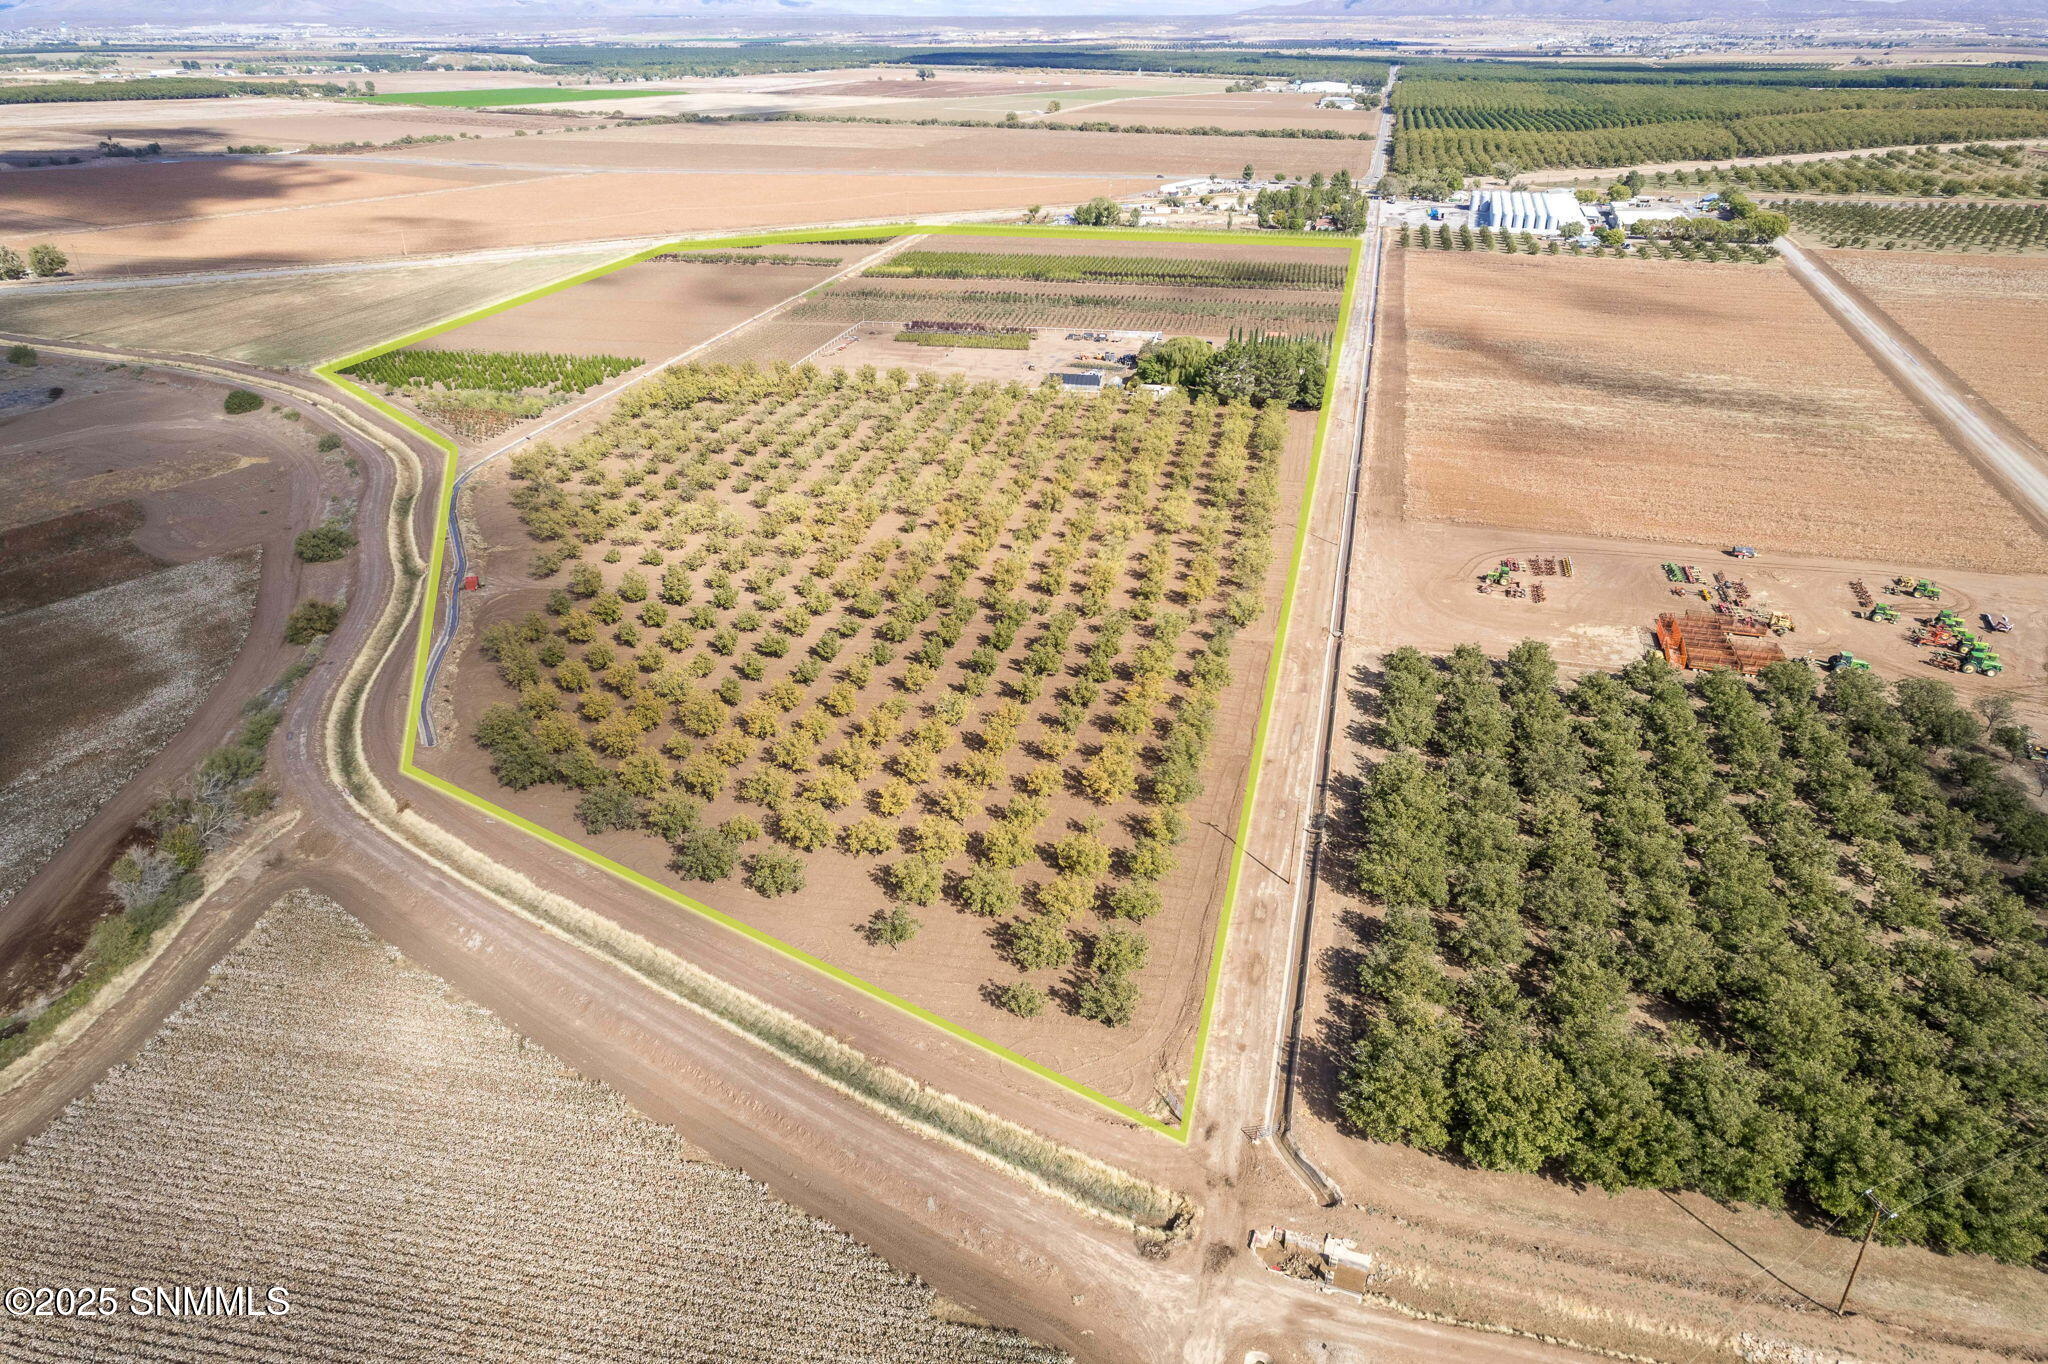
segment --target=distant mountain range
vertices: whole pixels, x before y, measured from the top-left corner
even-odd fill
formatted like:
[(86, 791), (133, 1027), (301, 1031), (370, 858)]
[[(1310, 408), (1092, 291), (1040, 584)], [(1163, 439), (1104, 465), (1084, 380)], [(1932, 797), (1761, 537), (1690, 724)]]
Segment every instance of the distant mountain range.
[(2042, 18), (2041, 0), (1304, 0), (1290, 4), (1247, 5), (1246, 0), (1108, 0), (1097, 7), (1070, 0), (168, 0), (0, 0), (0, 30), (153, 26), (163, 28), (222, 26), (245, 30), (319, 25), (409, 33), (451, 32), (520, 35), (582, 31), (686, 33), (700, 26), (706, 34), (818, 30), (886, 32), (1023, 20), (1047, 32), (1099, 33), (1123, 26), (1234, 16), (1239, 19), (1312, 20), (1316, 18), (1470, 20), (1530, 18), (1586, 23), (1771, 23), (1866, 17), (1887, 23), (1909, 20), (1984, 22)]
[(1743, 22), (1748, 24), (1858, 18), (1888, 23), (1904, 20), (1988, 21), (2044, 17), (2040, 0), (1305, 0), (1296, 4), (1270, 5), (1250, 11), (1252, 15), (1279, 17), (1493, 19), (1522, 17), (1580, 21), (1595, 26), (1602, 21), (1694, 23)]

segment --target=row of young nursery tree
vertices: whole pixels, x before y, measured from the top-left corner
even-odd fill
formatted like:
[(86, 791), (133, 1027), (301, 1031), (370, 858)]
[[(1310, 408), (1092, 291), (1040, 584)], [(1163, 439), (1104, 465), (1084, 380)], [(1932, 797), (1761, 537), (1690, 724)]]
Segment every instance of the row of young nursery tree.
[(1361, 1027), (1342, 1080), (1341, 1106), (1353, 1131), (1505, 1170), (1540, 1171), (1601, 1186), (1672, 1188), (1855, 1220), (1872, 1188), (1899, 1214), (1882, 1236), (2036, 1263), (2048, 1245), (2048, 960), (2039, 905), (2048, 883), (2048, 821), (2009, 779), (2003, 758), (2026, 754), (2029, 736), (1994, 705), (1989, 727), (1933, 678), (1886, 684), (1867, 671), (1817, 678), (1804, 663), (1778, 663), (1753, 681), (1722, 671), (1687, 679), (1652, 654), (1617, 674), (1590, 673), (1565, 688), (1545, 647), (1525, 642), (1497, 664), (1469, 645), (1440, 660), (1399, 649), (1370, 687), (1373, 732), (1385, 755), (1363, 776), (1354, 824), (1356, 887), (1378, 906), (1358, 977)]

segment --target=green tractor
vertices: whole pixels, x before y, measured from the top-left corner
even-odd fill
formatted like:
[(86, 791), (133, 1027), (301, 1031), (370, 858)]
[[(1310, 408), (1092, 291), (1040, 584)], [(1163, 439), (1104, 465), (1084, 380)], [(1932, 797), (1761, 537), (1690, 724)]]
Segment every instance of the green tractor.
[(1899, 619), (1899, 613), (1895, 607), (1887, 603), (1880, 602), (1873, 605), (1867, 613), (1867, 619), (1875, 622), (1886, 623), (1896, 623)]
[(1960, 671), (1987, 676), (1996, 676), (2002, 673), (2002, 662), (1998, 654), (1979, 644), (1972, 648), (1963, 656)]
[(1851, 652), (1843, 651), (1832, 656), (1825, 663), (1826, 670), (1832, 673), (1858, 671), (1868, 671), (1872, 668), (1868, 662), (1857, 658)]
[(1934, 581), (1922, 578), (1912, 579), (1901, 577), (1894, 583), (1894, 590), (1908, 596), (1927, 600), (1938, 601), (1941, 597), (1941, 591)]
[(1931, 623), (1935, 626), (1948, 629), (1952, 631), (1964, 629), (1964, 620), (1958, 613), (1951, 609), (1945, 608), (1937, 612)]

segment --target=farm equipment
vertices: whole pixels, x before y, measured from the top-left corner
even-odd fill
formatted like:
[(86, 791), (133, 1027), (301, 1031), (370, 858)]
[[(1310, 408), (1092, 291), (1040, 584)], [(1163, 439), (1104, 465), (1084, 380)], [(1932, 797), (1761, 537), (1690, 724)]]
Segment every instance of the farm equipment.
[(1857, 658), (1850, 652), (1844, 651), (1831, 656), (1825, 663), (1826, 670), (1832, 673), (1855, 671), (1869, 671), (1871, 666), (1868, 662)]
[(1887, 603), (1876, 603), (1869, 606), (1865, 617), (1871, 621), (1883, 623), (1896, 623), (1899, 619), (1899, 614), (1896, 608)]
[(1568, 578), (1573, 576), (1574, 569), (1572, 559), (1568, 556), (1562, 556), (1558, 562), (1558, 569), (1560, 576)]
[(1756, 551), (1753, 547), (1738, 545), (1729, 548), (1726, 552), (1730, 557), (1741, 559), (1751, 559), (1756, 557)]
[(1535, 584), (1530, 587), (1530, 600), (1534, 603), (1544, 602), (1546, 594), (1544, 586), (1540, 584)]
[(1927, 600), (1939, 600), (1942, 592), (1934, 581), (1922, 578), (1918, 579), (1901, 576), (1894, 579), (1888, 590), (1896, 594)]
[(1874, 599), (1863, 582), (1859, 580), (1850, 580), (1849, 587), (1860, 608), (1867, 611), (1871, 608)]
[(1790, 616), (1782, 612), (1773, 611), (1770, 615), (1767, 623), (1769, 628), (1774, 634), (1782, 635), (1794, 632), (1795, 626)]
[(1966, 651), (1961, 650), (1935, 655), (1931, 661), (1938, 667), (1951, 671), (1988, 676), (1996, 676), (2003, 672), (2002, 661), (1998, 655), (1980, 644)]
[(1986, 612), (1981, 615), (1987, 629), (1993, 632), (2001, 633), (2012, 632), (2013, 626), (2010, 617), (2006, 615)]
[(1744, 581), (1730, 578), (1717, 571), (1713, 576), (1715, 587), (1715, 594), (1722, 602), (1735, 606), (1745, 605), (1750, 594)]
[(1928, 619), (1926, 623), (1932, 626), (1953, 631), (1963, 629), (1965, 625), (1960, 615), (1953, 610), (1944, 608), (1936, 613), (1934, 617)]
[(467, 591), (475, 591), (480, 589), (481, 585), (478, 574), (471, 573), (464, 577), (460, 590)]
[(1662, 567), (1668, 581), (1674, 583), (1682, 582), (1683, 576), (1680, 567), (1674, 562), (1664, 562)]
[(1510, 577), (1510, 569), (1505, 561), (1481, 576), (1481, 582), (1489, 587), (1504, 586)]

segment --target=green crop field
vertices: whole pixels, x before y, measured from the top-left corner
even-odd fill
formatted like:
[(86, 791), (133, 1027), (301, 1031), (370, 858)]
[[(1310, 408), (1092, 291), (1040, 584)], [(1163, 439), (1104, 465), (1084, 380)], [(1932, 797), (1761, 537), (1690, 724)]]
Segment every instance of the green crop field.
[(1820, 681), (1804, 662), (1777, 662), (1754, 681), (1726, 671), (1684, 677), (1653, 653), (1622, 671), (1563, 680), (1544, 646), (1525, 641), (1498, 664), (1470, 645), (1441, 660), (1397, 649), (1369, 690), (1370, 741), (1384, 756), (1366, 771), (1339, 833), (1355, 851), (1355, 889), (1372, 903), (1369, 936), (1350, 975), (1362, 1017), (1341, 1093), (1347, 1123), (1363, 1136), (1456, 1155), (1482, 1168), (1533, 1171), (1607, 1188), (1695, 1189), (1720, 1200), (1782, 1206), (1858, 1227), (1872, 1189), (1896, 1217), (1879, 1224), (1885, 1239), (2039, 1265), (2048, 1247), (2048, 1152), (2038, 1123), (2048, 1098), (2048, 966), (2038, 914), (2048, 875), (2048, 820), (2006, 772), (2030, 742), (2024, 726), (1986, 723), (1934, 677), (1887, 683), (1852, 669)]
[(1991, 89), (1815, 90), (1751, 85), (1581, 84), (1562, 81), (1404, 78), (1394, 91), (1397, 126), (1393, 169), (1406, 175), (1443, 171), (1487, 175), (1503, 162), (1522, 169), (1552, 166), (1600, 166), (1779, 155), (1893, 145), (2048, 136), (2048, 91)]
[(554, 353), (445, 350), (411, 347), (378, 355), (348, 367), (342, 372), (394, 388), (430, 387), (508, 393), (542, 390), (564, 395), (582, 392), (641, 365), (640, 359), (607, 355), (577, 355)]
[(1023, 332), (958, 332), (927, 330), (904, 330), (896, 333), (894, 339), (923, 346), (1026, 350), (1031, 347), (1031, 335)]
[(862, 273), (871, 278), (1020, 279), (1062, 282), (1335, 290), (1342, 287), (1346, 268), (1339, 264), (1017, 252), (927, 251), (907, 251)]
[(624, 89), (596, 86), (592, 87), (541, 87), (384, 93), (368, 97), (366, 102), (374, 103), (472, 108), (527, 104), (602, 101), (672, 95), (682, 92), (669, 89)]

